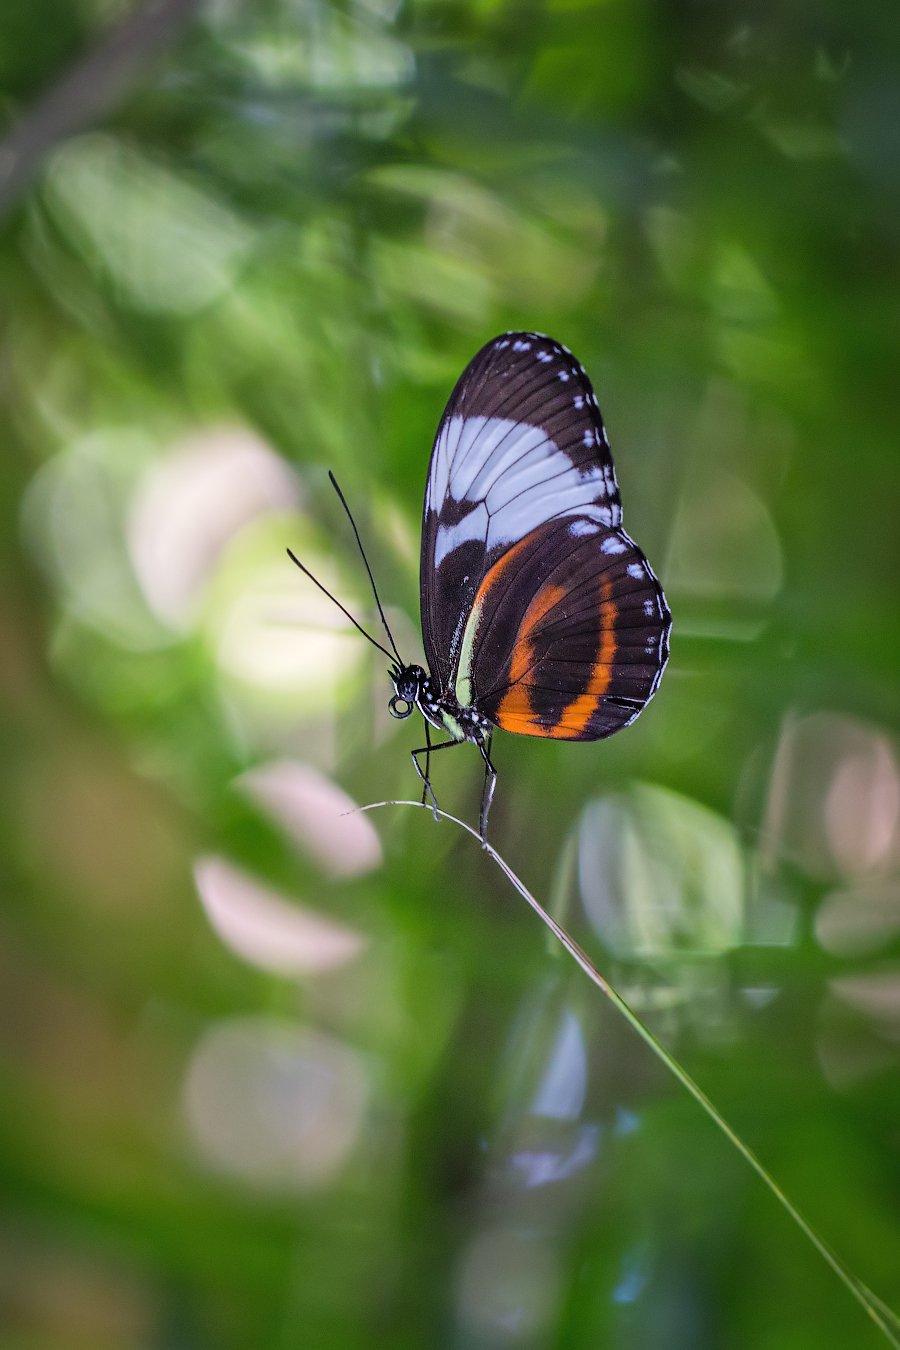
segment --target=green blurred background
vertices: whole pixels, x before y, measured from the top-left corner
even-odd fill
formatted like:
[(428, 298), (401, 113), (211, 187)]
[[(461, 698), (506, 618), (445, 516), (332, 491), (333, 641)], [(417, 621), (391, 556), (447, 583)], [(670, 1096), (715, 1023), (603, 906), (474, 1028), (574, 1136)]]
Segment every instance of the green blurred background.
[[(627, 524), (662, 578), (674, 615), (672, 658), (657, 699), (632, 729), (595, 746), (498, 736), (493, 841), (692, 1072), (824, 1236), (885, 1300), (900, 1303), (898, 1208), (900, 1005), (900, 772), (897, 759), (898, 341), (900, 330), (900, 38), (895, 5), (545, 0), (167, 0), (142, 10), (111, 0), (6, 0), (0, 20), (0, 476), (3, 905), (0, 914), (0, 1345), (5, 1350), (351, 1347), (790, 1348), (875, 1347), (885, 1342), (744, 1163), (544, 932), (470, 838), (418, 811), (342, 816), (350, 803), (416, 794), (408, 753), (422, 729), (389, 720), (384, 664), (285, 559), (287, 544), (369, 622), (372, 601), (326, 469), (333, 468), (356, 510), (403, 654), (418, 656), (418, 531), (427, 458), (437, 420), (459, 371), (482, 342), (503, 328), (538, 328), (568, 343), (594, 378), (616, 458)], [(441, 804), (476, 819), (481, 776), (476, 754), (463, 751), (433, 766)]]

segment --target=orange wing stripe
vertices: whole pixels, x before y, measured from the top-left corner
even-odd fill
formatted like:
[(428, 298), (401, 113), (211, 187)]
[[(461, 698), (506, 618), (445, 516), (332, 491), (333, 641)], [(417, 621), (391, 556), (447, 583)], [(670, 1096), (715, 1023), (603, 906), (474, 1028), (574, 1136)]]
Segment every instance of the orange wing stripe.
[(555, 724), (542, 724), (532, 704), (529, 687), (524, 681), (535, 660), (532, 634), (540, 621), (566, 594), (564, 586), (545, 586), (534, 597), (520, 625), (514, 644), (509, 677), (511, 685), (497, 709), (497, 722), (505, 731), (562, 739), (577, 739), (586, 729), (612, 679), (612, 667), (617, 647), (615, 630), (618, 608), (612, 598), (612, 584), (606, 577), (600, 577), (600, 644), (587, 689), (564, 708)]
[(550, 737), (554, 735), (553, 728), (542, 725), (536, 718), (536, 714), (531, 702), (528, 687), (522, 684), (509, 688), (498, 708), (496, 716), (497, 724), (504, 730), (514, 733)]
[(564, 726), (567, 733), (577, 735), (584, 731), (591, 717), (596, 710), (600, 699), (606, 692), (612, 679), (612, 665), (617, 647), (615, 628), (618, 609), (611, 597), (612, 585), (605, 577), (600, 577), (600, 623), (601, 637), (600, 646), (587, 690), (566, 707), (559, 720), (559, 725)]
[[(566, 594), (565, 587), (545, 585), (534, 596), (520, 624), (514, 643), (509, 675), (510, 687), (497, 708), (498, 725), (508, 730), (525, 730), (532, 735), (553, 735), (552, 731), (543, 727), (536, 720), (527, 685), (521, 682), (536, 660), (531, 639), (534, 630), (541, 620)], [(513, 728), (512, 722), (524, 724)]]
[(534, 656), (531, 639), (533, 631), (542, 619), (566, 594), (564, 587), (544, 585), (537, 593), (531, 602), (519, 627), (513, 649), (509, 679), (513, 683), (520, 681), (534, 663)]
[(534, 711), (529, 701), (525, 699), (527, 712), (521, 715), (514, 712), (505, 711), (501, 721), (498, 714), (498, 725), (504, 730), (510, 733), (541, 737), (565, 739), (554, 726), (545, 726), (535, 719)]

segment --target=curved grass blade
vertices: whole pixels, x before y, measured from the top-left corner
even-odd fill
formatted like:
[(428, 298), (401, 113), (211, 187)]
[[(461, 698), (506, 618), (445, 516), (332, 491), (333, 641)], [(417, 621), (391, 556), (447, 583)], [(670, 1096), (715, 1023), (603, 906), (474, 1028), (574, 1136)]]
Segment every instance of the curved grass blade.
[[(892, 1346), (900, 1350), (900, 1318), (860, 1280), (854, 1275), (791, 1201), (753, 1151), (741, 1138), (691, 1076), (664, 1047), (625, 1000), (605, 978), (580, 946), (551, 916), (529, 890), (501, 855), (488, 843), (483, 841), (477, 830), (455, 816), (438, 809), (436, 814), (460, 827), (475, 839), (570, 955), (631, 1026), (657, 1057), (690, 1094), (752, 1168)], [(398, 800), (377, 802), (358, 808), (362, 812), (393, 806), (424, 807), (422, 802)], [(433, 807), (428, 803), (424, 808), (431, 811)]]

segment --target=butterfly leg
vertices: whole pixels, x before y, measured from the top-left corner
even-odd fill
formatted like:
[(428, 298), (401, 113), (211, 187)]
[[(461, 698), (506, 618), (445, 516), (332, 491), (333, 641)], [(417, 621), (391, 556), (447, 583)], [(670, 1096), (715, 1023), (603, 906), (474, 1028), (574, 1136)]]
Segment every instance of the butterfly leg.
[(488, 817), (496, 783), (497, 774), (490, 758), (490, 753), (492, 736), (488, 735), (486, 743), (479, 740), (477, 743), (485, 764), (485, 772), (483, 784), (479, 827), (482, 844), (486, 847), (487, 839), (486, 835)]
[(426, 767), (432, 753), (461, 744), (458, 740), (452, 740), (432, 745), (428, 734), (428, 744), (412, 751), (411, 756), (416, 772), (423, 783), (423, 805), (426, 797), (430, 797), (435, 818), (437, 821), (438, 804), (427, 773), (423, 771), (418, 759), (419, 755), (426, 754)]
[(430, 781), (430, 761), (431, 743), (430, 724), (426, 719), (424, 723), (425, 727), (426, 741), (426, 747), (424, 777), (422, 793), (422, 805), (424, 806), (427, 800), (428, 788)]

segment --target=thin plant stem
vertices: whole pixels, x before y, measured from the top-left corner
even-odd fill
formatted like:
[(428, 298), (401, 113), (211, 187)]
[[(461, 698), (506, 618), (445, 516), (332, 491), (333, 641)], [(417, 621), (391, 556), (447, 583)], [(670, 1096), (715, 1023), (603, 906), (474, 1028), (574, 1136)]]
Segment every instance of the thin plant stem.
[[(851, 1272), (788, 1197), (750, 1147), (745, 1143), (687, 1071), (663, 1046), (628, 1003), (600, 972), (582, 948), (544, 908), (500, 854), (467, 823), (444, 811), (437, 809), (437, 815), (457, 825), (482, 844), (483, 849), (574, 960), (607, 998), (657, 1057), (690, 1094), (748, 1163), (889, 1342), (900, 1350), (900, 1320), (894, 1312)], [(394, 806), (422, 808), (422, 802), (397, 800), (376, 802), (357, 809), (363, 812)], [(432, 811), (430, 803), (423, 808)]]

